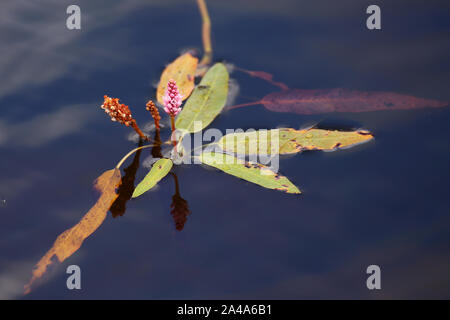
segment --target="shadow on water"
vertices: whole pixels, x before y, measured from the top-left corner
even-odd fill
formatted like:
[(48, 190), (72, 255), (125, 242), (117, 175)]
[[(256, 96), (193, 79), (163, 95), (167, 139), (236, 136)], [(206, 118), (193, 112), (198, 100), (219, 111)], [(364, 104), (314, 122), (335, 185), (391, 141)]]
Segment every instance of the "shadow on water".
[[(132, 162), (128, 167), (124, 169), (125, 175), (123, 176), (121, 184), (117, 191), (118, 197), (111, 207), (110, 211), (113, 217), (123, 216), (126, 211), (126, 203), (130, 200), (135, 189), (135, 184), (136, 174), (140, 165), (140, 159), (143, 149), (139, 149), (136, 153)], [(178, 177), (174, 172), (170, 172), (174, 180), (175, 188), (175, 193), (172, 197), (172, 202), (170, 207), (170, 211), (174, 221), (176, 230), (182, 231), (187, 220), (187, 216), (191, 213), (187, 201), (181, 197)], [(154, 136), (154, 141), (156, 146), (151, 149), (151, 153), (154, 158), (163, 158), (161, 145), (162, 143), (159, 130), (156, 130)], [(142, 146), (144, 142), (140, 141), (138, 147)]]
[(191, 212), (188, 206), (188, 202), (180, 196), (178, 176), (175, 173), (171, 172), (174, 179), (175, 187), (175, 194), (172, 196), (171, 213), (175, 224), (176, 230), (181, 231), (183, 230), (184, 226), (187, 221), (187, 217)]
[[(143, 150), (141, 149), (136, 152), (136, 153), (132, 162), (128, 167), (124, 169), (125, 174), (122, 179), (121, 184), (117, 191), (119, 195), (110, 208), (110, 211), (113, 217), (123, 216), (126, 210), (126, 203), (130, 200), (135, 189), (135, 182), (136, 174), (139, 168), (140, 164), (140, 157)], [(143, 144), (142, 140), (140, 140), (138, 145), (140, 148)]]
[[(118, 196), (114, 203), (111, 205), (110, 210), (113, 218), (124, 215), (126, 211), (126, 204), (132, 197), (132, 195), (136, 187), (135, 184), (136, 174), (140, 165), (140, 159), (143, 149), (139, 149), (136, 153), (132, 162), (128, 167), (124, 169), (125, 174), (122, 179), (121, 184), (117, 191)], [(187, 201), (181, 197), (178, 177), (174, 172), (170, 172), (174, 180), (175, 188), (175, 193), (172, 197), (172, 202), (170, 208), (170, 212), (173, 218), (176, 230), (182, 231), (187, 220), (187, 216), (191, 213)], [(154, 158), (163, 158), (161, 147), (162, 143), (159, 130), (156, 130), (154, 136), (154, 141), (156, 146), (152, 148), (151, 153)], [(141, 139), (137, 147), (141, 147), (143, 143)]]
[[(47, 273), (57, 262), (61, 263), (78, 251), (84, 240), (95, 232), (105, 220), (107, 211), (111, 212), (113, 218), (124, 215), (126, 211), (126, 204), (132, 197), (135, 187), (136, 174), (140, 166), (140, 157), (144, 148), (137, 150), (133, 160), (129, 166), (124, 169), (125, 175), (120, 179), (120, 169), (116, 168), (105, 172), (94, 182), (94, 186), (100, 193), (100, 198), (96, 203), (83, 217), (76, 225), (60, 234), (49, 251), (40, 260), (33, 271), (33, 276), (27, 285), (25, 285), (25, 294), (30, 293), (34, 284), (41, 280), (43, 275)], [(175, 193), (172, 198), (172, 203), (170, 207), (170, 211), (174, 221), (176, 230), (182, 231), (190, 213), (189, 207), (187, 201), (180, 196), (179, 185), (178, 178), (175, 173), (171, 172), (174, 179), (175, 187)], [(151, 152), (153, 157), (158, 158), (162, 158), (161, 146), (162, 142), (160, 136), (159, 130), (156, 130), (154, 137), (155, 146), (153, 147)], [(138, 144), (138, 148), (143, 146), (143, 142), (141, 139)]]
[[(126, 205), (129, 200), (131, 200), (134, 191), (136, 187), (135, 184), (136, 174), (140, 166), (140, 159), (143, 149), (139, 149), (135, 154), (132, 163), (128, 167), (123, 170), (125, 174), (121, 180), (121, 184), (117, 191), (118, 197), (115, 202), (111, 205), (110, 210), (113, 218), (124, 215), (126, 211)], [(154, 137), (154, 143), (157, 145), (151, 148), (151, 153), (154, 158), (164, 158), (161, 152), (162, 148), (161, 147), (162, 143), (159, 131), (156, 129)], [(139, 139), (138, 147), (143, 147), (143, 141)]]

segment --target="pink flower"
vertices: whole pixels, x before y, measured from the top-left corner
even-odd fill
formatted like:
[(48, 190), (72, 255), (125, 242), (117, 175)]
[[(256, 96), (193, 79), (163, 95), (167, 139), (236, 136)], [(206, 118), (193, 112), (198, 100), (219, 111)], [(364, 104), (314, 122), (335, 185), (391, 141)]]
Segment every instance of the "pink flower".
[(169, 80), (165, 94), (163, 97), (164, 107), (165, 112), (169, 114), (171, 117), (175, 117), (181, 110), (182, 98), (182, 96), (179, 92), (178, 88), (175, 81), (171, 79), (172, 80)]

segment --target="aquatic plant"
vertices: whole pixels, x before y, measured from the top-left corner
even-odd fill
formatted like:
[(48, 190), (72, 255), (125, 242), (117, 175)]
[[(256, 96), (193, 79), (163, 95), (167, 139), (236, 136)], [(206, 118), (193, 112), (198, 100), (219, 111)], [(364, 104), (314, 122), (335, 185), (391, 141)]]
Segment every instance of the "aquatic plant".
[[(245, 160), (250, 156), (261, 153), (272, 156), (294, 154), (309, 150), (333, 151), (351, 147), (374, 140), (373, 134), (366, 130), (342, 131), (338, 130), (283, 128), (262, 129), (251, 132), (237, 132), (225, 135), (217, 141), (190, 150), (183, 147), (183, 139), (208, 127), (224, 110), (260, 104), (271, 111), (304, 114), (335, 112), (354, 112), (399, 109), (408, 109), (412, 107), (442, 107), (449, 103), (428, 100), (392, 93), (369, 93), (339, 89), (325, 90), (309, 90), (291, 89), (285, 84), (274, 81), (272, 75), (262, 71), (251, 71), (234, 66), (235, 70), (265, 80), (282, 90), (266, 95), (263, 99), (231, 107), (225, 108), (229, 91), (229, 72), (225, 64), (220, 62), (213, 64), (213, 54), (210, 37), (211, 22), (204, 0), (197, 0), (202, 19), (203, 57), (201, 61), (190, 52), (184, 53), (167, 66), (162, 73), (156, 92), (156, 100), (170, 117), (172, 130), (170, 141), (162, 142), (160, 136), (160, 115), (157, 105), (151, 100), (145, 104), (154, 121), (156, 130), (153, 140), (146, 136), (138, 126), (128, 106), (120, 103), (118, 98), (111, 98), (105, 95), (102, 107), (112, 120), (133, 128), (141, 139), (139, 146), (128, 152), (113, 169), (105, 171), (96, 181), (94, 186), (100, 193), (99, 199), (78, 223), (58, 236), (52, 247), (37, 264), (30, 281), (25, 287), (25, 293), (30, 292), (33, 284), (45, 274), (49, 266), (56, 260), (62, 262), (76, 252), (85, 240), (103, 223), (109, 210), (116, 216), (123, 215), (127, 201), (140, 196), (154, 187), (171, 172), (175, 180), (176, 190), (170, 209), (177, 230), (182, 230), (190, 213), (187, 201), (180, 196), (178, 179), (172, 170), (179, 156), (194, 160), (194, 164), (203, 164), (262, 187), (296, 195), (301, 193), (300, 189), (276, 170), (261, 163)], [(152, 155), (156, 160), (143, 180), (134, 188), (141, 150), (152, 147)], [(134, 161), (125, 171), (125, 177), (121, 177), (120, 168), (131, 155), (135, 155)], [(170, 148), (171, 152), (162, 154), (162, 147)], [(194, 85), (197, 78), (200, 82)]]
[(149, 100), (146, 105), (146, 110), (150, 112), (152, 117), (154, 120), (155, 127), (158, 132), (160, 129), (160, 123), (161, 117), (158, 110), (156, 106), (152, 100)]
[(148, 139), (138, 126), (135, 119), (134, 119), (128, 106), (124, 104), (119, 103), (119, 98), (111, 98), (104, 94), (104, 101), (102, 105), (101, 104), (101, 109), (104, 109), (106, 114), (108, 114), (113, 122), (118, 122), (127, 126), (131, 126), (136, 132), (140, 137), (141, 139), (148, 140)]

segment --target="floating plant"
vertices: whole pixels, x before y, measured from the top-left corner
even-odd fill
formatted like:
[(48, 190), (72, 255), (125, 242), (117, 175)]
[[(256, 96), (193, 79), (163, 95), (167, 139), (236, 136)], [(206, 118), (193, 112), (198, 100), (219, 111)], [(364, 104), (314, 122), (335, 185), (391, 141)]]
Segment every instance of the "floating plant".
[[(62, 233), (56, 240), (52, 247), (37, 264), (30, 281), (25, 288), (25, 293), (30, 292), (33, 283), (43, 276), (55, 258), (61, 263), (80, 248), (84, 240), (102, 224), (110, 210), (114, 217), (124, 215), (126, 202), (141, 195), (155, 187), (163, 179), (171, 173), (175, 181), (176, 191), (173, 197), (170, 212), (174, 219), (177, 230), (182, 230), (190, 213), (187, 201), (180, 196), (178, 178), (172, 170), (179, 163), (177, 157), (189, 158), (195, 164), (206, 165), (265, 188), (281, 191), (295, 196), (301, 193), (300, 189), (285, 176), (265, 164), (245, 159), (253, 155), (263, 154), (274, 156), (298, 153), (309, 150), (332, 151), (351, 147), (374, 140), (373, 134), (366, 130), (342, 131), (338, 130), (283, 128), (230, 133), (210, 144), (197, 146), (190, 150), (184, 147), (183, 139), (208, 127), (224, 110), (260, 104), (271, 111), (310, 114), (333, 112), (354, 112), (446, 106), (447, 102), (422, 99), (388, 92), (371, 93), (339, 89), (322, 90), (309, 90), (291, 89), (283, 83), (274, 81), (272, 75), (261, 71), (251, 71), (236, 67), (234, 69), (262, 79), (278, 87), (281, 91), (269, 94), (260, 100), (226, 108), (229, 86), (229, 71), (223, 62), (213, 63), (212, 49), (210, 37), (210, 21), (204, 0), (197, 0), (203, 22), (202, 34), (204, 53), (202, 61), (189, 52), (183, 54), (166, 67), (161, 76), (155, 95), (155, 101), (161, 105), (171, 122), (170, 139), (162, 143), (159, 133), (164, 134), (164, 128), (160, 126), (161, 115), (155, 102), (149, 100), (145, 106), (154, 120), (156, 131), (152, 140), (139, 127), (128, 106), (120, 103), (118, 98), (111, 98), (105, 95), (101, 107), (112, 120), (132, 128), (140, 137), (139, 146), (126, 154), (114, 168), (101, 174), (94, 184), (100, 195), (96, 203), (75, 226)], [(135, 186), (135, 178), (142, 149), (152, 148), (152, 155), (156, 160), (143, 180)], [(131, 155), (135, 155), (134, 161), (125, 171), (125, 177), (121, 177), (120, 167)], [(168, 154), (161, 151), (163, 147), (172, 150)], [(196, 77), (200, 82), (195, 86)]]

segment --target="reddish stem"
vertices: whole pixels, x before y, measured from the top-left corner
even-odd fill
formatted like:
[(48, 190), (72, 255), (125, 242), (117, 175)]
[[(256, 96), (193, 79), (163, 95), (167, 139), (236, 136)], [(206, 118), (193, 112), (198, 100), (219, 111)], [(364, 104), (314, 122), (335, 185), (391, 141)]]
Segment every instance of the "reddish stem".
[[(171, 116), (171, 123), (172, 133), (172, 137), (175, 138), (174, 136), (175, 134), (175, 117), (173, 116)], [(177, 144), (174, 138), (172, 141), (174, 147), (176, 147), (176, 143)]]
[(137, 124), (135, 120), (133, 118), (131, 125), (136, 132), (140, 137), (141, 139), (146, 140), (148, 141), (149, 139), (140, 129)]
[(247, 106), (251, 106), (261, 104), (263, 104), (264, 101), (263, 100), (259, 100), (259, 101), (247, 103), (237, 105), (226, 107), (226, 110), (230, 110), (243, 107)]

